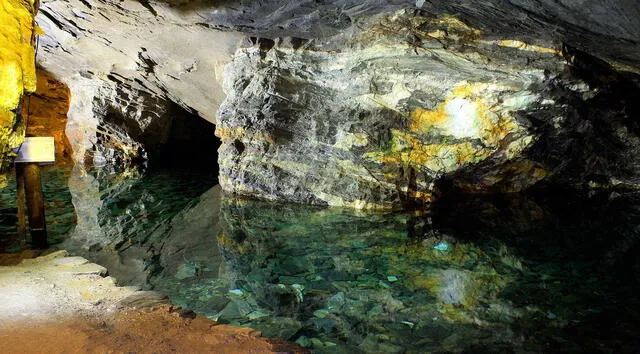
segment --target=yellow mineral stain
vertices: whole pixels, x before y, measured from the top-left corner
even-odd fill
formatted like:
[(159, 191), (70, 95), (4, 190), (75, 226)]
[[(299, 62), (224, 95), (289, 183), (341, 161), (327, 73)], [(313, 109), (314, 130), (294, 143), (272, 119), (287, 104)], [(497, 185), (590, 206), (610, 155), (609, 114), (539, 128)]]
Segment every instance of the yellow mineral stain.
[(245, 135), (245, 129), (242, 127), (224, 128), (217, 124), (215, 131), (215, 135), (222, 140), (234, 140), (243, 138)]
[(34, 3), (30, 1), (10, 0), (0, 0), (0, 54), (0, 108), (11, 110), (17, 108), (20, 98), (24, 91), (33, 92), (36, 88), (35, 55), (33, 46), (34, 22), (33, 18), (35, 12)]
[(451, 32), (463, 37), (466, 39), (474, 39), (479, 37), (483, 34), (479, 29), (473, 28), (454, 16), (447, 14), (445, 14), (436, 19), (430, 21), (434, 24), (444, 28), (448, 32), (441, 30), (433, 32), (435, 38), (441, 38), (442, 35), (446, 36), (446, 33)]
[(248, 131), (242, 127), (237, 127), (223, 128), (218, 125), (216, 126), (215, 135), (223, 141), (239, 140), (244, 142), (255, 139), (272, 143), (274, 142), (272, 137), (268, 134), (263, 132)]
[(17, 121), (15, 111), (19, 106), (22, 95), (26, 92), (34, 92), (36, 88), (35, 53), (33, 45), (34, 27), (34, 16), (37, 8), (33, 0), (0, 0), (0, 189), (6, 184), (6, 178), (3, 173), (9, 168), (7, 157), (11, 155), (11, 150), (18, 147), (24, 141), (24, 128), (23, 123)]
[(218, 236), (218, 244), (222, 247), (233, 249), (237, 251), (242, 254), (246, 253), (247, 251), (246, 247), (241, 243), (237, 243), (236, 241), (229, 239), (229, 238), (224, 232), (220, 232)]
[(524, 51), (529, 51), (534, 52), (551, 54), (556, 55), (561, 55), (561, 50), (558, 49), (545, 47), (526, 43), (522, 41), (516, 40), (512, 40), (508, 39), (506, 40), (483, 41), (479, 41), (480, 43), (491, 44), (495, 44), (499, 46), (513, 48)]
[(444, 110), (444, 104), (440, 104), (437, 109), (432, 111), (428, 110), (418, 107), (411, 113), (411, 121), (409, 125), (409, 129), (414, 132), (425, 132), (429, 130), (429, 128), (439, 125), (446, 121), (448, 117)]
[[(466, 164), (476, 163), (488, 157), (499, 149), (506, 149), (510, 159), (527, 146), (526, 142), (517, 139), (521, 130), (514, 117), (510, 115), (509, 111), (501, 108), (496, 93), (516, 91), (517, 88), (485, 83), (474, 83), (462, 82), (451, 90), (443, 102), (431, 111), (418, 106), (411, 113), (407, 131), (393, 129), (390, 150), (370, 152), (363, 156), (367, 159), (385, 164), (411, 166), (418, 168), (427, 168), (433, 171), (450, 172)], [(440, 136), (439, 142), (434, 144), (432, 136)], [(509, 139), (514, 143), (506, 143)]]
[[(502, 90), (507, 90), (511, 88), (501, 87), (494, 87), (488, 84), (480, 83), (465, 83), (455, 87), (447, 98), (434, 110), (428, 110), (418, 107), (411, 113), (411, 120), (408, 127), (411, 132), (418, 133), (425, 133), (435, 128), (440, 130), (444, 134), (456, 136), (469, 133), (463, 131), (457, 132), (461, 121), (470, 127), (479, 126), (479, 137), (485, 145), (496, 146), (508, 134), (518, 128), (517, 124), (513, 118), (502, 113), (492, 110), (488, 103), (484, 101), (483, 97), (488, 91), (497, 89)], [(462, 102), (470, 112), (464, 112), (452, 115), (448, 107), (455, 102)]]

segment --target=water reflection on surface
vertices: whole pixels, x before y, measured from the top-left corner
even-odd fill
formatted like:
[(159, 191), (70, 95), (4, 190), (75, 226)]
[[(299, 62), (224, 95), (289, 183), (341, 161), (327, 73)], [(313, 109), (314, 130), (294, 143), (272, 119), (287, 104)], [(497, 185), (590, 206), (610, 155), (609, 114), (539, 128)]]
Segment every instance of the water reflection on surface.
[(640, 344), (637, 334), (640, 306), (637, 293), (640, 282), (640, 230), (637, 226), (640, 204), (636, 197), (605, 195), (588, 199), (567, 196), (560, 193), (472, 199), (458, 198), (441, 204), (433, 210), (398, 213), (372, 213), (223, 197), (218, 186), (212, 188), (211, 176), (193, 174), (157, 173), (147, 176), (75, 171), (69, 178), (69, 190), (78, 214), (78, 225), (58, 245), (106, 266), (122, 284), (157, 290), (168, 295), (173, 302), (222, 322), (259, 328), (265, 336), (285, 337), (317, 352), (417, 353), (430, 352), (634, 352)]
[[(632, 333), (637, 329), (637, 312), (622, 314), (629, 307), (637, 309), (638, 272), (639, 264), (631, 245), (639, 240), (633, 221), (639, 210), (628, 203), (574, 200), (574, 209), (567, 210), (568, 199), (536, 201), (522, 196), (517, 198), (467, 200), (443, 206), (424, 215), (417, 213), (376, 214), (226, 198), (222, 201), (219, 244), (229, 270), (229, 303), (210, 312), (224, 322), (250, 325), (270, 335), (288, 336), (319, 351), (408, 352), (507, 352), (511, 351), (554, 352), (560, 350), (576, 352), (609, 346), (617, 351), (632, 352), (638, 340)], [(601, 326), (618, 326), (610, 334)]]
[[(50, 244), (56, 244), (62, 242), (76, 224), (76, 216), (67, 184), (67, 180), (71, 174), (71, 170), (67, 168), (57, 168), (50, 166), (41, 168), (42, 178), (42, 187), (45, 198), (45, 204), (47, 228)], [(4, 251), (15, 252), (19, 250), (21, 245), (17, 237), (17, 200), (15, 179), (10, 178), (8, 185), (4, 188), (0, 189), (0, 248)]]

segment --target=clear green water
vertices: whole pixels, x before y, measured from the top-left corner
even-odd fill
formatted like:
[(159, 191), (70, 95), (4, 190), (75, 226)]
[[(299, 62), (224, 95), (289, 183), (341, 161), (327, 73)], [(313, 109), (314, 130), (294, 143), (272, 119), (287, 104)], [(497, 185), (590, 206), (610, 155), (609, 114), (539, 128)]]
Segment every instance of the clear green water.
[[(75, 224), (76, 218), (74, 207), (71, 201), (71, 196), (66, 183), (71, 171), (57, 168), (46, 167), (42, 169), (42, 188), (45, 195), (45, 207), (47, 218), (47, 229), (50, 241), (55, 244), (60, 242), (72, 231)], [(5, 250), (11, 251), (15, 251), (19, 250), (20, 244), (16, 238), (17, 213), (16, 198), (16, 187), (14, 179), (10, 179), (7, 187), (0, 190), (0, 237), (0, 247)]]
[[(91, 173), (83, 175), (76, 171), (50, 174), (52, 212), (57, 229), (52, 242), (108, 267), (121, 283), (164, 292), (175, 303), (225, 323), (257, 328), (267, 336), (285, 337), (319, 353), (530, 352), (571, 352), (634, 353), (640, 346), (640, 302), (638, 294), (640, 287), (640, 200), (633, 196), (579, 198), (558, 193), (492, 199), (456, 200), (431, 211), (380, 214), (221, 197), (218, 188), (212, 188), (215, 178), (209, 175), (161, 172), (146, 176)], [(2, 204), (3, 230), (10, 229), (12, 206)], [(78, 211), (77, 227), (67, 211), (72, 199)], [(0, 197), (3, 203), (11, 201), (9, 188)]]

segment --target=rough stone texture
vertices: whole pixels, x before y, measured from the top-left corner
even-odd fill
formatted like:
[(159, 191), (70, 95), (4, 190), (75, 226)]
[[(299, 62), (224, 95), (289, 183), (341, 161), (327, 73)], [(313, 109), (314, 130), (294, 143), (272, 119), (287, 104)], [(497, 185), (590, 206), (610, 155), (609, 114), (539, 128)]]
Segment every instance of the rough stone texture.
[[(640, 47), (639, 4), (629, 1), (584, 1), (524, 0), (499, 2), (378, 0), (222, 2), (133, 1), (88, 3), (78, 0), (44, 1), (39, 19), (47, 34), (42, 40), (40, 63), (69, 85), (73, 95), (67, 131), (77, 160), (96, 164), (121, 165), (140, 161), (160, 153), (169, 135), (177, 107), (212, 121), (225, 94), (220, 83), (222, 65), (229, 62), (242, 34), (252, 35), (227, 69), (226, 98), (218, 117), (218, 135), (226, 142), (220, 150), (221, 184), (226, 191), (266, 198), (363, 208), (391, 208), (432, 202), (435, 192), (452, 187), (473, 192), (516, 192), (544, 181), (593, 186), (634, 185), (635, 161), (618, 171), (620, 158), (637, 156), (633, 123), (637, 110), (629, 92), (636, 92)], [(600, 62), (585, 53), (590, 53), (608, 62)]]
[[(361, 208), (389, 208), (430, 202), (436, 180), (461, 168), (487, 160), (494, 166), (512, 162), (534, 141), (535, 135), (526, 116), (544, 108), (551, 115), (560, 108), (544, 89), (550, 71), (559, 72), (564, 61), (554, 49), (538, 47), (510, 48), (510, 43), (504, 44), (478, 39), (481, 32), (451, 17), (423, 18), (406, 11), (396, 13), (374, 18), (364, 31), (355, 31), (342, 43), (331, 43), (328, 50), (321, 45), (297, 43), (289, 39), (277, 44), (262, 39), (256, 45), (239, 51), (229, 68), (227, 86), (228, 97), (220, 110), (217, 133), (224, 142), (220, 152), (220, 185), (227, 191), (273, 199), (287, 199), (299, 202)], [(526, 188), (546, 175), (543, 168), (530, 161), (519, 161), (518, 171), (527, 175), (513, 190)], [(417, 41), (411, 46), (406, 43), (406, 32), (412, 32)], [(330, 50), (337, 45), (341, 50)]]
[[(216, 78), (221, 66), (228, 60), (233, 49), (226, 49), (241, 37), (237, 34), (210, 30), (198, 23), (198, 13), (183, 14), (179, 11), (172, 11), (166, 4), (158, 6), (136, 1), (91, 3), (79, 1), (45, 1), (38, 15), (38, 20), (47, 34), (41, 37), (39, 63), (68, 85), (72, 95), (67, 132), (74, 151), (74, 159), (81, 163), (101, 165), (124, 165), (156, 157), (171, 138), (176, 121), (193, 120), (196, 114), (210, 121), (214, 119), (216, 108), (224, 97)], [(195, 123), (186, 130), (190, 133), (208, 131), (208, 149), (213, 151), (218, 147), (213, 136), (214, 126)]]
[(0, 189), (6, 185), (6, 179), (5, 174), (11, 165), (11, 157), (15, 156), (13, 149), (19, 147), (24, 137), (24, 124), (20, 117), (19, 112), (23, 93), (34, 91), (36, 86), (35, 59), (33, 44), (34, 32), (34, 18), (36, 10), (36, 4), (32, 1), (2, 0), (0, 4), (0, 151)]
[[(220, 109), (217, 131), (223, 142), (220, 154), (220, 184), (226, 191), (270, 199), (285, 199), (298, 202), (364, 208), (408, 207), (433, 202), (436, 192), (454, 187), (468, 192), (519, 192), (545, 179), (566, 184), (626, 185), (635, 183), (637, 140), (633, 127), (638, 110), (629, 93), (638, 91), (636, 74), (620, 72), (607, 63), (567, 45), (559, 48), (528, 44), (513, 37), (495, 37), (448, 15), (435, 18), (405, 10), (360, 21), (357, 26), (322, 43), (287, 38), (275, 41), (256, 40), (237, 53), (227, 72), (227, 99)], [(619, 169), (620, 156), (628, 160), (625, 167)]]
[(165, 297), (156, 293), (138, 291), (133, 287), (117, 287), (113, 278), (107, 277), (105, 268), (80, 257), (69, 257), (64, 250), (41, 257), (23, 260), (19, 265), (0, 267), (0, 331), (0, 343), (5, 353), (62, 352), (190, 352), (261, 353), (282, 352), (303, 353), (307, 351), (291, 343), (287, 343), (282, 340), (260, 338), (260, 333), (251, 329), (220, 326), (203, 317), (198, 317), (191, 311), (167, 305)]
[(24, 321), (39, 322), (68, 317), (81, 314), (95, 316), (99, 314), (107, 314), (115, 311), (120, 307), (119, 303), (128, 297), (137, 294), (134, 288), (116, 287), (114, 278), (105, 277), (107, 271), (104, 267), (91, 263), (82, 257), (67, 257), (66, 251), (60, 251), (43, 257), (23, 260), (20, 265), (0, 268), (0, 277), (2, 305), (1, 312), (3, 326), (13, 321)]
[(68, 88), (63, 84), (55, 79), (51, 74), (40, 68), (36, 70), (38, 82), (37, 88), (33, 95), (26, 98), (24, 106), (23, 115), (28, 124), (26, 128), (26, 136), (54, 136), (56, 152), (55, 153), (57, 165), (67, 165), (72, 163), (72, 149), (68, 139), (65, 134), (67, 119), (67, 114), (69, 107), (70, 93)]

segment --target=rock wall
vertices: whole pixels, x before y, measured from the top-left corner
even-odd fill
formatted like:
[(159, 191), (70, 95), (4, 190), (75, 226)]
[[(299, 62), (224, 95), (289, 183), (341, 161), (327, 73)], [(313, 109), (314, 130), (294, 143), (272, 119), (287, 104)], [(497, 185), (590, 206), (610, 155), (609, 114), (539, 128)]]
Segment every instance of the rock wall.
[[(562, 71), (563, 59), (556, 50), (514, 42), (482, 41), (480, 31), (452, 17), (429, 18), (416, 16), (409, 10), (371, 18), (362, 24), (362, 30), (353, 30), (350, 36), (323, 43), (307, 42), (290, 38), (276, 41), (256, 40), (255, 44), (239, 50), (227, 72), (227, 99), (220, 110), (216, 133), (224, 141), (220, 151), (220, 183), (226, 191), (272, 199), (285, 199), (307, 203), (382, 209), (428, 203), (433, 200), (434, 182), (443, 176), (465, 167), (489, 160), (494, 165), (513, 164), (536, 139), (527, 115), (543, 109), (550, 114), (561, 109), (544, 89), (551, 73)], [(519, 160), (520, 168), (527, 176), (514, 190), (525, 189), (546, 175), (544, 169), (533, 162)], [(414, 43), (406, 42), (406, 33), (413, 33)]]
[(67, 120), (67, 113), (69, 109), (70, 93), (69, 89), (45, 70), (38, 67), (36, 71), (37, 75), (38, 83), (35, 93), (27, 98), (24, 106), (23, 115), (27, 123), (26, 132), (26, 136), (53, 136), (55, 140), (56, 165), (61, 165), (65, 166), (72, 163), (72, 149), (65, 133)]
[[(72, 97), (67, 131), (74, 153), (74, 160), (82, 164), (116, 166), (153, 159), (162, 153), (163, 145), (173, 139), (172, 130), (174, 119), (196, 116), (213, 122), (219, 102), (224, 98), (217, 75), (235, 48), (233, 44), (241, 38), (237, 33), (208, 29), (197, 14), (178, 11), (167, 4), (154, 4), (130, 0), (122, 2), (44, 1), (37, 18), (47, 35), (41, 37), (38, 63), (70, 87)], [(205, 127), (195, 124), (195, 133), (209, 131), (208, 137), (212, 142), (208, 149), (214, 151), (217, 147), (211, 124)]]
[(0, 3), (0, 151), (0, 189), (6, 185), (6, 178), (4, 174), (10, 168), (14, 149), (22, 143), (24, 136), (24, 124), (19, 115), (22, 95), (26, 92), (34, 92), (36, 87), (35, 58), (33, 43), (35, 27), (34, 20), (37, 5), (35, 1), (3, 0)]
[[(221, 183), (226, 192), (316, 204), (382, 209), (428, 204), (449, 188), (474, 192), (516, 192), (543, 182), (594, 185), (635, 185), (636, 162), (629, 163), (620, 171), (614, 171), (622, 156), (633, 158), (637, 144), (633, 133), (634, 102), (626, 92), (636, 92), (639, 56), (638, 4), (625, 1), (559, 3), (549, 0), (477, 3), (469, 1), (306, 1), (216, 2), (133, 1), (86, 3), (80, 0), (44, 1), (39, 19), (47, 34), (41, 42), (42, 55), (38, 62), (70, 86), (72, 97), (67, 131), (77, 162), (115, 166), (163, 155), (162, 144), (172, 140), (170, 131), (177, 106), (184, 110), (182, 114), (218, 122), (218, 136), (225, 142), (220, 150)], [(587, 52), (604, 60), (596, 77), (579, 67), (596, 61)], [(573, 49), (562, 52), (563, 42), (576, 47), (580, 63), (573, 62)], [(249, 36), (240, 50), (233, 54), (244, 34)], [(215, 144), (202, 148), (214, 156)], [(603, 77), (614, 77), (613, 88)]]
[[(435, 17), (407, 10), (365, 18), (338, 36), (319, 42), (286, 37), (275, 41), (253, 38), (236, 55), (226, 74), (227, 97), (220, 110), (216, 132), (223, 142), (220, 152), (220, 185), (228, 192), (270, 199), (283, 199), (304, 203), (374, 209), (410, 207), (432, 203), (444, 189), (451, 187), (468, 192), (518, 192), (546, 180), (571, 184), (611, 185), (621, 178), (633, 178), (635, 168), (618, 171), (619, 155), (636, 162), (637, 138), (631, 126), (637, 109), (627, 92), (638, 92), (637, 75), (617, 71), (614, 67), (581, 51), (557, 43), (549, 47), (524, 42), (515, 38), (493, 36), (450, 15)], [(607, 166), (596, 172), (587, 161), (599, 161)], [(594, 120), (604, 129), (583, 130)]]

